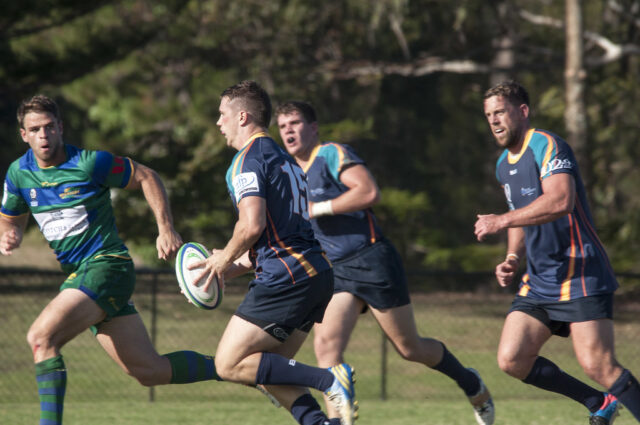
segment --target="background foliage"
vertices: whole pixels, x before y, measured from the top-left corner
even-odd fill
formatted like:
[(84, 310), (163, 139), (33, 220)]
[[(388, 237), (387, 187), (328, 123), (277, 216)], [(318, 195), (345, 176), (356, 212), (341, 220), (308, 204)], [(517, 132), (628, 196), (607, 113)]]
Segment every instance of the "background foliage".
[[(515, 77), (530, 89), (535, 125), (564, 135), (564, 32), (554, 22), (563, 22), (563, 2), (532, 0), (486, 2), (478, 0), (333, 0), (329, 2), (233, 0), (104, 0), (89, 2), (74, 0), (4, 2), (0, 24), (0, 173), (26, 149), (17, 134), (15, 111), (20, 99), (40, 92), (56, 97), (63, 109), (67, 142), (129, 156), (156, 169), (163, 177), (171, 197), (177, 228), (187, 240), (200, 240), (210, 247), (219, 246), (229, 235), (234, 218), (223, 179), (231, 154), (215, 125), (220, 91), (242, 79), (256, 79), (271, 92), (275, 104), (290, 98), (310, 100), (318, 109), (323, 139), (351, 143), (369, 165), (383, 190), (383, 201), (376, 211), (388, 236), (397, 244), (409, 265), (472, 271), (488, 268), (504, 254), (501, 236), (480, 247), (473, 238), (474, 215), (507, 209), (493, 173), (497, 153), (482, 114), (482, 92), (498, 79)], [(640, 248), (640, 200), (636, 191), (640, 180), (638, 167), (639, 61), (638, 56), (640, 8), (637, 0), (585, 0), (583, 6), (586, 39), (589, 185), (595, 221), (618, 269), (638, 271), (635, 252)], [(116, 200), (119, 227), (124, 237), (142, 251), (154, 241), (155, 226), (141, 195), (119, 191)], [(619, 55), (608, 56), (606, 40), (619, 49)]]

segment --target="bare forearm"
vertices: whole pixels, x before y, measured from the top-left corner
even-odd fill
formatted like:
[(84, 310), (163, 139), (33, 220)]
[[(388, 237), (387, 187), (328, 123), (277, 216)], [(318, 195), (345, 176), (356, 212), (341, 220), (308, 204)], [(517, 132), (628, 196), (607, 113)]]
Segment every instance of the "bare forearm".
[(141, 187), (144, 195), (154, 215), (160, 233), (172, 230), (173, 228), (173, 220), (166, 191), (158, 175), (154, 171), (150, 170), (149, 176), (142, 181), (141, 182)]

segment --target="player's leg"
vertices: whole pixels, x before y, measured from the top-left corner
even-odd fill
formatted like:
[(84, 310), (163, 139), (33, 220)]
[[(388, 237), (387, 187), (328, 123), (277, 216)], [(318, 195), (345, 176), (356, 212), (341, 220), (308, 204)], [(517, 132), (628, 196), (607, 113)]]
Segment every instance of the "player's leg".
[[(585, 373), (592, 379), (604, 387), (629, 409), (635, 418), (640, 421), (640, 387), (636, 379), (629, 370), (623, 368), (616, 360), (614, 350), (614, 328), (612, 319), (602, 319), (582, 322), (571, 323), (571, 332), (574, 349), (577, 358)], [(607, 406), (600, 406), (600, 410), (606, 410)], [(610, 407), (609, 410), (615, 410), (615, 407)]]
[(455, 381), (469, 399), (475, 410), (478, 423), (483, 424), (491, 424), (494, 420), (494, 408), (490, 393), (484, 384), (479, 375), (474, 369), (464, 367), (452, 353), (447, 349), (443, 343), (435, 339), (422, 337), (418, 333), (411, 303), (402, 306), (382, 310), (371, 307), (372, 313), (399, 354), (406, 360), (421, 363), (448, 376)]
[[(339, 292), (334, 294), (326, 309), (322, 322), (314, 324), (314, 349), (317, 361), (319, 367), (326, 368), (338, 365), (344, 362), (343, 355), (358, 318), (365, 305), (364, 301), (347, 292)], [(329, 401), (327, 396), (325, 396), (325, 404), (329, 417), (333, 417), (339, 415), (333, 404)]]
[(43, 310), (31, 326), (27, 335), (27, 340), (33, 352), (39, 396), (41, 405), (41, 423), (56, 424), (62, 424), (64, 397), (66, 389), (66, 368), (60, 351), (62, 346), (92, 325), (101, 320), (105, 314), (85, 293), (76, 289), (65, 289), (58, 294)]
[[(335, 421), (331, 422), (322, 412), (305, 387), (310, 387), (325, 391), (330, 388), (334, 380), (333, 374), (325, 369), (316, 368), (299, 363), (276, 352), (280, 351), (289, 354), (301, 344), (300, 339), (305, 340), (294, 331), (289, 335), (294, 337), (288, 344), (277, 339), (258, 326), (234, 314), (230, 320), (218, 345), (215, 359), (217, 371), (224, 380), (249, 385), (263, 385), (279, 397), (282, 397), (282, 404), (289, 409), (299, 423), (305, 425), (339, 423)], [(273, 388), (281, 385), (286, 386), (279, 392)]]
[(504, 372), (526, 383), (548, 391), (556, 392), (572, 399), (584, 405), (592, 412), (595, 412), (604, 401), (604, 394), (566, 373), (551, 361), (539, 355), (540, 349), (553, 333), (548, 326), (539, 319), (522, 311), (512, 311), (506, 318), (501, 337), (498, 350), (498, 365)]
[(139, 315), (133, 311), (133, 314), (120, 315), (100, 324), (96, 336), (97, 340), (109, 355), (125, 372), (136, 379), (141, 384), (147, 386), (170, 384), (188, 383), (214, 379), (219, 379), (216, 373), (213, 357), (200, 354), (193, 351), (179, 351), (163, 355), (158, 354), (152, 344), (146, 329)]

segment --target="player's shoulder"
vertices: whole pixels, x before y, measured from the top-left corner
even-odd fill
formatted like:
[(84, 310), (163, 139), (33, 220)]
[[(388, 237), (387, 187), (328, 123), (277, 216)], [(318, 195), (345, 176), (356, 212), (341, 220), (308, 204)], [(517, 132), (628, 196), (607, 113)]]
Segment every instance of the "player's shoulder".
[(556, 149), (562, 149), (569, 148), (568, 144), (561, 137), (554, 133), (550, 131), (536, 128), (532, 129), (531, 137), (529, 143), (529, 148), (535, 151), (541, 150)]

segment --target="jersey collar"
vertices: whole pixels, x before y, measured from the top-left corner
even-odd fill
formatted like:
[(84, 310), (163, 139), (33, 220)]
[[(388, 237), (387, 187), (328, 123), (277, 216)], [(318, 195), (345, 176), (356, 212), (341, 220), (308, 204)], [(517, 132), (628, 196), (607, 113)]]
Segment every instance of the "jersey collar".
[(526, 150), (533, 134), (535, 130), (536, 129), (532, 128), (527, 131), (527, 132), (521, 149), (519, 153), (514, 155), (509, 150), (508, 155), (508, 162), (509, 164), (513, 164), (517, 163)]

